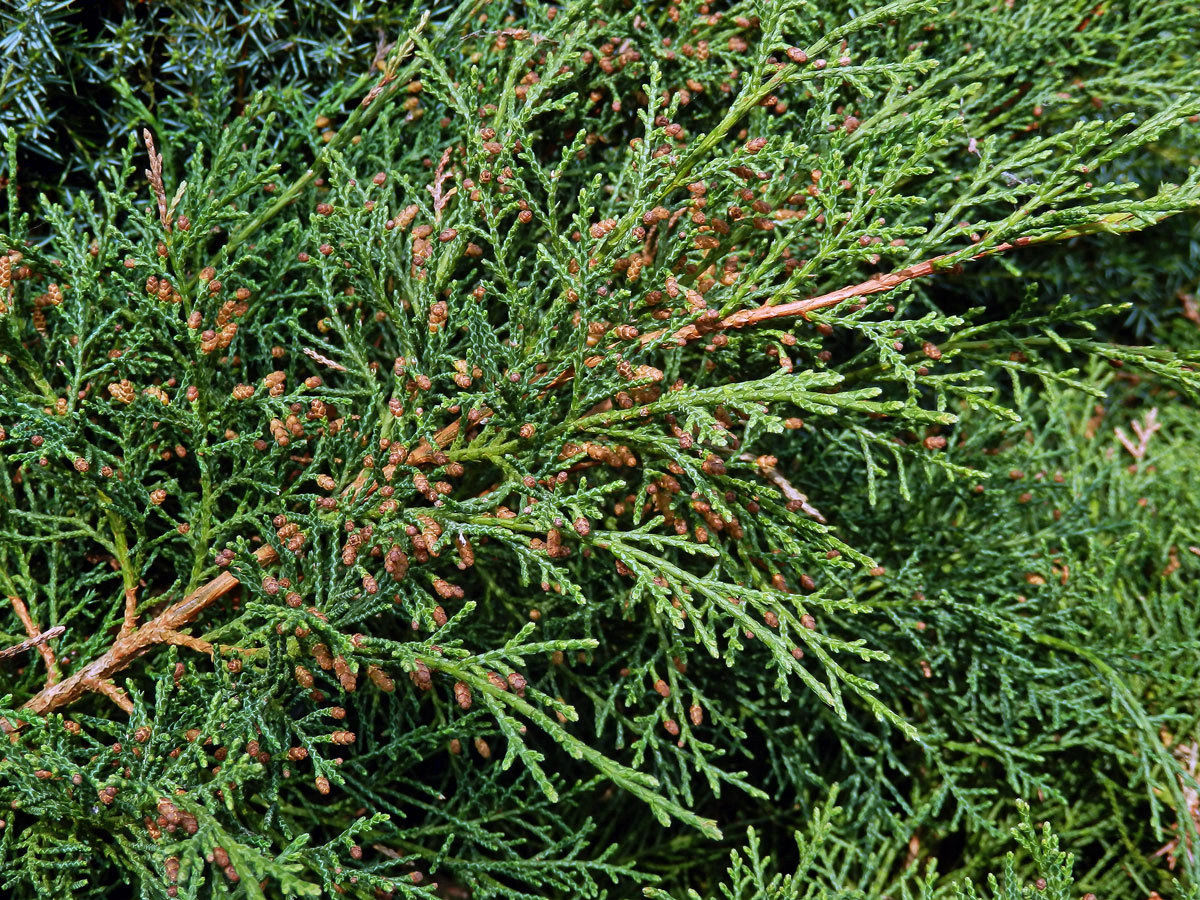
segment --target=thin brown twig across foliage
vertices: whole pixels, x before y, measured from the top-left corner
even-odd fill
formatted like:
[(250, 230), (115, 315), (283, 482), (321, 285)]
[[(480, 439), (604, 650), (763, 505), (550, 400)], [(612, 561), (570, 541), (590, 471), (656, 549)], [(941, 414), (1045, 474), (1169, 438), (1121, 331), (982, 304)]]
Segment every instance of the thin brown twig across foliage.
[[(685, 326), (674, 333), (673, 338), (681, 345), (717, 331), (742, 328), (778, 318), (799, 317), (820, 309), (831, 307), (856, 298), (892, 290), (908, 281), (954, 267), (942, 265), (957, 254), (951, 253), (937, 256), (894, 272), (878, 274), (865, 281), (844, 287), (818, 296), (776, 305), (764, 305), (751, 309), (739, 311), (708, 325), (696, 324)], [(1028, 238), (1020, 238), (1013, 242), (1005, 242), (968, 258), (975, 260), (1031, 243)], [(653, 341), (665, 332), (660, 330), (643, 335), (641, 339), (643, 344)]]
[[(44, 660), (47, 671), (47, 686), (53, 685), (60, 680), (61, 675), (53, 649), (48, 645), (49, 638), (41, 630), (30, 614), (26, 605), (20, 597), (13, 595), (9, 599), (30, 640), (20, 644), (19, 648), (25, 649), (35, 647)], [(21, 652), (18, 648), (14, 652)]]

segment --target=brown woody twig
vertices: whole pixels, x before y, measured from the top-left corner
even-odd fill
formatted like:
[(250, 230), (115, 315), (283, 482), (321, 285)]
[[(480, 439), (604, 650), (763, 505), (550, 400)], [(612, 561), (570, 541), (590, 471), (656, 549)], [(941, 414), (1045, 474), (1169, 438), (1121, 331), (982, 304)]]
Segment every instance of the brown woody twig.
[[(806, 316), (810, 312), (834, 306), (858, 297), (889, 291), (910, 280), (932, 274), (954, 254), (944, 254), (895, 272), (878, 274), (865, 281), (814, 297), (777, 305), (763, 305), (752, 309), (739, 311), (721, 319), (715, 311), (710, 311), (706, 320), (679, 329), (671, 336), (678, 346), (719, 331), (741, 328), (778, 318)], [(1019, 238), (1014, 242), (1001, 244), (968, 258), (974, 260), (1032, 243), (1029, 238)], [(574, 368), (568, 368), (546, 386), (547, 390), (563, 385), (574, 377)], [(667, 329), (660, 329), (641, 335), (638, 339), (644, 346), (664, 336)], [(592, 368), (600, 364), (606, 357), (597, 355), (586, 360), (585, 365)], [(618, 345), (614, 344), (608, 349), (617, 349)]]
[[(213, 648), (208, 643), (181, 633), (180, 629), (192, 622), (202, 611), (239, 584), (238, 578), (228, 572), (223, 572), (181, 600), (169, 607), (144, 626), (131, 630), (122, 629), (112, 646), (100, 657), (65, 680), (48, 686), (21, 707), (35, 714), (43, 714), (73, 703), (89, 692), (103, 693), (128, 713), (133, 705), (124, 693), (109, 680), (154, 646), (161, 643), (177, 644), (208, 652)], [(267, 565), (279, 559), (276, 551), (271, 546), (263, 546), (256, 551), (255, 558), (260, 565)]]
[[(35, 647), (44, 660), (47, 671), (46, 684), (50, 686), (58, 682), (61, 676), (54, 653), (48, 642), (50, 638), (42, 633), (40, 628), (33, 620), (24, 601), (18, 596), (12, 595), (9, 599), (30, 640), (12, 649), (13, 654), (29, 647)], [(61, 634), (64, 629), (60, 628), (56, 630), (56, 634)], [(7, 650), (4, 655), (9, 655)]]
[(122, 627), (120, 633), (124, 635), (132, 632), (137, 627), (137, 595), (136, 588), (132, 587), (127, 587), (125, 593), (125, 600)]
[(41, 644), (58, 637), (66, 631), (65, 626), (59, 625), (26, 640), (16, 645), (0, 650), (0, 660), (9, 658), (20, 654)]
[[(673, 337), (680, 346), (689, 341), (698, 339), (711, 332), (740, 328), (778, 318), (804, 316), (819, 309), (835, 306), (855, 298), (892, 290), (905, 282), (935, 273), (953, 254), (944, 254), (894, 272), (878, 274), (865, 281), (814, 297), (782, 304), (762, 306), (734, 313), (709, 325), (689, 325), (676, 331)], [(968, 258), (975, 260), (1031, 243), (1028, 238), (1018, 238), (1014, 243), (1005, 242)], [(641, 336), (641, 343), (646, 344), (662, 336), (664, 329)]]
[(744, 453), (739, 458), (744, 461), (756, 463), (760, 473), (778, 488), (786, 500), (814, 519), (823, 524), (827, 523), (826, 519), (815, 507), (810, 504), (806, 495), (794, 487), (791, 483), (775, 466), (773, 462), (767, 462), (772, 457), (756, 457), (749, 453)]

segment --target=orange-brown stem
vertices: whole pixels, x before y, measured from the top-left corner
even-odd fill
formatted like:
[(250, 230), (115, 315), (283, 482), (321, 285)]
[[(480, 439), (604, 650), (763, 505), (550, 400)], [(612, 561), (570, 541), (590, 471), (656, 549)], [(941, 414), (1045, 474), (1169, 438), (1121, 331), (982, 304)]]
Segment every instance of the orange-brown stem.
[[(686, 326), (675, 332), (673, 337), (680, 345), (713, 332), (745, 327), (778, 318), (803, 316), (816, 310), (834, 306), (851, 299), (891, 290), (908, 281), (932, 274), (953, 254), (944, 254), (895, 272), (878, 274), (865, 281), (814, 297), (782, 304), (762, 306), (734, 313), (706, 327)], [(1012, 243), (1005, 242), (968, 258), (973, 260), (1009, 250), (1029, 243), (1028, 239), (1019, 239)], [(640, 338), (643, 344), (658, 339), (665, 330), (646, 333)]]
[(47, 687), (59, 682), (60, 674), (54, 653), (47, 640), (38, 640), (43, 636), (40, 628), (33, 620), (24, 601), (16, 595), (8, 597), (18, 618), (21, 622), (26, 632), (44, 661), (47, 669)]
[[(779, 318), (803, 316), (819, 309), (831, 307), (855, 298), (891, 290), (910, 280), (932, 274), (953, 254), (944, 254), (895, 272), (878, 274), (863, 282), (846, 286), (819, 296), (777, 305), (765, 305), (737, 312), (723, 318), (700, 325), (688, 325), (674, 332), (672, 337), (679, 346), (720, 331), (744, 327)], [(1014, 242), (1001, 244), (968, 258), (974, 260), (1030, 243), (1027, 238), (1019, 238)], [(566, 384), (575, 376), (574, 368), (567, 368), (546, 386), (547, 390)], [(638, 339), (644, 345), (663, 337), (668, 329), (660, 329), (642, 334)], [(589, 369), (598, 365), (606, 358), (600, 354), (585, 359), (585, 364)], [(619, 344), (612, 344), (608, 349), (619, 349)]]
[[(180, 629), (188, 625), (205, 609), (240, 583), (230, 572), (224, 572), (168, 608), (142, 627), (129, 631), (122, 630), (113, 644), (103, 655), (61, 682), (47, 687), (21, 707), (34, 713), (43, 714), (73, 703), (90, 691), (98, 691), (107, 695), (128, 712), (133, 707), (125, 694), (109, 682), (111, 678), (157, 644), (172, 643), (193, 646), (203, 643), (180, 634)], [(266, 565), (278, 560), (277, 552), (271, 546), (263, 546), (256, 551), (255, 558), (260, 565)]]

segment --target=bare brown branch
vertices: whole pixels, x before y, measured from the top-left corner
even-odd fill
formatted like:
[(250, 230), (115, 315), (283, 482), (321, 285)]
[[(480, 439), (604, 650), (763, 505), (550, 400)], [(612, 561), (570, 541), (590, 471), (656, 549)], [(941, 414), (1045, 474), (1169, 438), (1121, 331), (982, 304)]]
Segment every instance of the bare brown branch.
[(787, 478), (779, 472), (775, 466), (773, 457), (757, 457), (746, 452), (739, 457), (744, 461), (756, 463), (761, 474), (778, 488), (788, 502), (819, 522), (824, 524), (828, 521), (816, 508), (809, 503), (807, 495), (795, 488)]
[(5, 659), (27, 651), (59, 636), (66, 631), (65, 626), (59, 625), (26, 640), (16, 645), (0, 650), (0, 659)]
[[(410, 465), (422, 465), (432, 462), (438, 449), (444, 448), (454, 441), (462, 427), (462, 419), (460, 418), (441, 429), (435, 434), (433, 446), (424, 440), (410, 453), (407, 460)], [(493, 414), (490, 409), (484, 408), (478, 414), (481, 420)]]
[[(734, 313), (722, 319), (713, 311), (707, 321), (683, 327), (673, 333), (673, 339), (679, 346), (717, 332), (732, 329), (738, 329), (779, 318), (800, 317), (819, 309), (831, 307), (859, 297), (889, 291), (908, 281), (954, 267), (942, 265), (954, 254), (945, 254), (891, 273), (881, 273), (861, 283), (846, 286), (819, 296), (777, 305), (765, 305)], [(1014, 242), (1001, 244), (968, 258), (974, 260), (1031, 243), (1027, 238), (1019, 238)], [(570, 368), (559, 374), (544, 390), (549, 390), (569, 382), (575, 375), (574, 369)], [(638, 339), (644, 346), (662, 337), (668, 330), (660, 329), (640, 335)], [(598, 354), (587, 359), (584, 364), (591, 369), (600, 364), (606, 357)], [(617, 349), (618, 345), (613, 344), (608, 349)]]
[[(945, 254), (891, 273), (881, 273), (861, 283), (846, 286), (819, 296), (777, 305), (765, 305), (737, 312), (707, 325), (690, 325), (676, 331), (673, 336), (679, 346), (713, 332), (745, 327), (778, 318), (803, 316), (813, 311), (838, 305), (848, 300), (892, 290), (908, 281), (929, 275), (946, 268), (945, 263), (955, 254)], [(1011, 243), (1003, 243), (968, 258), (974, 260), (1022, 246), (1030, 242), (1023, 238)], [(642, 335), (641, 342), (646, 344), (662, 336), (664, 329)]]
[(111, 682), (101, 679), (90, 679), (85, 683), (88, 690), (104, 695), (127, 714), (133, 713), (133, 704), (126, 692)]
[[(33, 620), (24, 601), (16, 595), (8, 597), (17, 616), (28, 635), (30, 640), (19, 646), (22, 648), (35, 647), (45, 663), (47, 671), (47, 686), (53, 685), (59, 681), (61, 676), (54, 653), (48, 642), (49, 638), (42, 635), (40, 628)], [(56, 633), (61, 633), (61, 629)]]
[(122, 635), (130, 633), (137, 627), (137, 607), (138, 603), (137, 598), (136, 588), (130, 587), (125, 590), (125, 602), (122, 627), (121, 632)]
[[(45, 713), (73, 703), (90, 691), (98, 691), (107, 695), (128, 712), (132, 707), (124, 693), (111, 685), (109, 680), (157, 644), (172, 643), (194, 646), (205, 645), (211, 652), (211, 645), (196, 639), (185, 640), (180, 630), (191, 622), (205, 609), (240, 583), (230, 572), (224, 572), (170, 607), (144, 626), (128, 632), (122, 631), (107, 652), (65, 680), (44, 689), (21, 707), (35, 713)], [(256, 551), (255, 558), (260, 565), (266, 565), (278, 560), (277, 552), (271, 546), (263, 546)]]
[(185, 647), (206, 655), (211, 655), (213, 651), (213, 646), (211, 643), (199, 638), (179, 632), (172, 632), (165, 637), (165, 642), (173, 645)]

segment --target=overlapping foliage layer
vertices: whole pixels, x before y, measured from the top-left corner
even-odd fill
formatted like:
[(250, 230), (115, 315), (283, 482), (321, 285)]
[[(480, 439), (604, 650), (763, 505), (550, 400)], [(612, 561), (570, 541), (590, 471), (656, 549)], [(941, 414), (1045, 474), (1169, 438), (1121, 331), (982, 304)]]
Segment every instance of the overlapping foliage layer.
[(0, 118), (7, 140), (0, 236), (0, 620), (5, 748), (0, 754), (0, 892), (15, 897), (708, 897), (1188, 897), (1196, 891), (1200, 526), (1200, 254), (1198, 5), (990, 0), (843, 2), (346, 4), (341, 2), (78, 4), (26, 0), (6, 7)]

